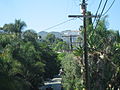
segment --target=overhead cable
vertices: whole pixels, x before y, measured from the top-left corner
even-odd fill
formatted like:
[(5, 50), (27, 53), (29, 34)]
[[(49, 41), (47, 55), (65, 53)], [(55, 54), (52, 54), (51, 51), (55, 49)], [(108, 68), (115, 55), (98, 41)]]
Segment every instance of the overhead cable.
[(99, 16), (96, 26), (95, 27), (96, 30), (98, 24), (100, 20), (102, 15), (103, 15), (104, 10), (107, 4), (108, 0), (106, 0), (102, 10), (100, 14), (100, 18)]
[(60, 23), (50, 27), (43, 30), (43, 31), (51, 29), (61, 25), (73, 20), (75, 20), (75, 18), (71, 19), (70, 19)]
[[(103, 0), (100, 0), (100, 2), (97, 10), (95, 15), (97, 16), (98, 14), (98, 12), (101, 6)], [(93, 22), (94, 25), (96, 19), (96, 17)]]
[(103, 15), (104, 16), (112, 7), (115, 2), (115, 0), (113, 0), (113, 1), (110, 6)]

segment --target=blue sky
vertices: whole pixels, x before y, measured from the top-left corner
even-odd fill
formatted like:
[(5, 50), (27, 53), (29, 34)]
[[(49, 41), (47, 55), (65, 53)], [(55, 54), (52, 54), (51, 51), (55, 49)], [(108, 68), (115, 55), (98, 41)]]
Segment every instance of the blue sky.
[[(27, 29), (32, 29), (38, 32), (41, 31), (56, 31), (73, 30), (78, 30), (80, 25), (82, 25), (82, 21), (79, 19), (73, 20), (66, 23), (57, 27), (47, 30), (46, 29), (50, 27), (65, 21), (71, 19), (67, 17), (69, 16), (67, 15), (81, 14), (79, 5), (81, 0), (0, 0), (0, 26), (3, 26), (4, 24), (14, 22), (15, 19), (21, 19), (21, 20), (26, 22), (27, 26), (26, 30)], [(120, 0), (116, 0), (115, 4), (113, 6), (107, 14), (109, 15), (108, 20), (109, 24), (109, 28), (111, 28), (115, 30), (120, 30), (120, 9)], [(91, 10), (94, 15), (98, 5), (100, 0), (88, 0), (88, 10)], [(107, 6), (105, 10), (107, 10), (107, 8), (110, 4), (112, 1), (113, 0), (108, 0), (108, 2)], [(102, 0), (104, 1), (106, 0)]]

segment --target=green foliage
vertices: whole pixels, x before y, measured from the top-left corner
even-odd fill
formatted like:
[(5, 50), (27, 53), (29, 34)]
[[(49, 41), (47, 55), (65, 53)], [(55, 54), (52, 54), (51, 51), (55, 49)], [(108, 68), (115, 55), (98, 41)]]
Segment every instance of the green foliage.
[(44, 45), (43, 48), (42, 55), (41, 56), (44, 61), (45, 65), (46, 63), (45, 71), (46, 71), (44, 75), (45, 78), (51, 78), (55, 75), (59, 73), (59, 68), (60, 70), (59, 66), (60, 68), (60, 63), (57, 57), (57, 55), (54, 51), (53, 53), (53, 50), (46, 45)]
[(12, 57), (11, 56), (11, 51), (10, 46), (7, 46), (4, 50), (4, 51), (5, 52), (1, 53), (0, 58), (0, 90), (17, 90), (15, 89), (20, 90), (29, 90), (29, 88), (27, 84), (26, 84), (24, 80), (18, 80), (18, 78), (14, 76), (17, 71), (18, 73), (19, 69), (15, 66), (19, 66), (17, 62), (13, 61)]
[[(108, 30), (107, 27), (106, 18), (104, 18), (101, 20), (100, 20), (96, 29), (97, 30), (93, 30), (93, 27), (90, 18), (88, 18), (87, 21), (88, 26), (87, 28), (87, 32), (88, 50), (88, 57), (89, 67), (90, 85), (90, 90), (96, 90), (97, 87), (97, 90), (108, 90), (106, 89), (112, 90), (113, 87), (115, 89), (113, 90), (117, 90), (119, 86), (120, 82), (116, 79), (120, 79), (119, 73), (120, 73), (119, 69), (118, 69), (120, 64), (119, 59), (120, 61), (119, 55), (120, 57), (120, 46), (119, 48), (120, 38), (119, 40), (120, 35), (119, 35), (118, 31)], [(80, 61), (81, 62), (83, 61), (83, 47), (79, 47), (74, 53)], [(82, 62), (80, 66), (81, 68), (85, 68), (83, 63)], [(84, 30), (81, 34), (83, 35)], [(81, 74), (84, 75), (84, 72)], [(83, 41), (82, 39), (81, 41)], [(115, 83), (117, 84), (114, 84)]]
[(54, 45), (56, 47), (52, 48), (56, 51), (67, 51), (69, 49), (68, 44), (64, 41), (60, 41)]
[(47, 40), (49, 44), (53, 44), (55, 41), (55, 36), (56, 35), (52, 34), (49, 33), (46, 38), (46, 40)]
[(77, 61), (75, 60), (77, 60), (76, 57), (72, 54), (68, 54), (65, 56), (64, 57), (61, 62), (63, 71), (62, 80), (63, 88), (64, 86), (65, 90), (82, 90), (83, 86), (82, 76), (81, 72), (81, 68)]
[(22, 35), (22, 31), (26, 25), (23, 21), (19, 20), (15, 20), (15, 23), (7, 24), (4, 25), (2, 29), (6, 31), (5, 33), (1, 34), (0, 35), (0, 90), (38, 90), (38, 86), (39, 88), (42, 84), (43, 86), (43, 82), (46, 78), (50, 78), (57, 74), (58, 74), (59, 69), (60, 65), (59, 63), (60, 63), (57, 57), (57, 55), (46, 43), (42, 42), (39, 41), (37, 33), (31, 30), (29, 30), (25, 31)]
[(23, 35), (25, 41), (29, 41), (33, 42), (37, 40), (38, 38), (37, 32), (36, 34), (33, 30), (28, 30), (24, 32)]
[(21, 34), (23, 29), (25, 29), (23, 28), (27, 26), (26, 25), (24, 21), (19, 20), (15, 20), (15, 22), (14, 23), (6, 24), (2, 27), (2, 30), (6, 31), (8, 33), (15, 33), (17, 37), (18, 36), (20, 38), (21, 38)]
[(66, 55), (68, 53), (62, 52), (64, 53), (59, 53), (58, 56), (59, 60), (63, 60), (63, 59)]
[(66, 42), (59, 38), (56, 38), (54, 34), (48, 34), (46, 38), (46, 40), (50, 47), (55, 51), (64, 52), (64, 51), (68, 51), (69, 50), (69, 46)]

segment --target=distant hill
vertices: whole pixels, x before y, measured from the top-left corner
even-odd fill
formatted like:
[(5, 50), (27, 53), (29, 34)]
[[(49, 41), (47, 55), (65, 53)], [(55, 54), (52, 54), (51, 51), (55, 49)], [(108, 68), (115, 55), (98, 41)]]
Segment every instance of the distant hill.
[(49, 33), (53, 34), (58, 38), (62, 38), (63, 34), (60, 32), (51, 32)]
[(48, 32), (42, 31), (38, 33), (42, 38), (43, 39), (45, 39), (48, 33), (54, 34), (56, 36), (54, 37), (61, 38), (62, 38), (63, 34), (59, 32)]

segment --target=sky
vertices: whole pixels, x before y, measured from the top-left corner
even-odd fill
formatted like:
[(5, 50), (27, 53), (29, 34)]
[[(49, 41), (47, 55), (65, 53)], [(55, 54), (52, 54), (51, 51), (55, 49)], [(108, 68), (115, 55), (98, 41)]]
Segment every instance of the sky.
[[(72, 18), (68, 18), (68, 15), (81, 15), (81, 13), (80, 4), (82, 0), (0, 0), (0, 27), (1, 27), (5, 24), (14, 23), (15, 19), (20, 19), (26, 23), (27, 24), (27, 28), (25, 28), (25, 30), (30, 29), (32, 29), (36, 31), (36, 32), (45, 31), (49, 32), (52, 31), (58, 32), (66, 30), (78, 30), (80, 26), (81, 24), (82, 26), (82, 20), (80, 19), (75, 19), (58, 26), (50, 29), (47, 29), (53, 26), (63, 22)], [(107, 20), (108, 22), (108, 27), (109, 29), (120, 30), (120, 10), (120, 0), (116, 0), (113, 6), (109, 11), (107, 14), (108, 16)], [(88, 5), (87, 6), (87, 10), (91, 11), (94, 15), (98, 7), (100, 0), (87, 0)], [(107, 7), (106, 5), (105, 11), (106, 11), (108, 7), (109, 7), (113, 0), (108, 0)], [(103, 7), (104, 1), (106, 0), (103, 0), (103, 2), (99, 12), (100, 12)]]

